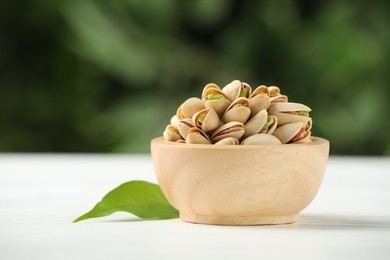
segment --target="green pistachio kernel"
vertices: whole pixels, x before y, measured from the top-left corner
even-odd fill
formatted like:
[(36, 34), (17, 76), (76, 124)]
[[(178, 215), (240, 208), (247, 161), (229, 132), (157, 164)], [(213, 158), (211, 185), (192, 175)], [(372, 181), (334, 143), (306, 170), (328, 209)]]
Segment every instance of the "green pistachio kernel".
[(265, 123), (269, 126), (271, 126), (274, 122), (274, 120), (272, 116), (267, 116), (267, 123)]
[(216, 94), (211, 94), (207, 95), (206, 100), (212, 100), (221, 99), (225, 99), (227, 98), (222, 95), (223, 94), (218, 94), (214, 93)]
[(309, 112), (307, 111), (298, 111), (294, 112), (294, 115), (304, 116), (308, 117), (309, 116)]
[(248, 93), (248, 91), (246, 87), (242, 87), (240, 91), (240, 93), (239, 97), (246, 97)]
[(197, 119), (198, 122), (201, 126), (203, 122), (206, 115), (206, 114), (203, 113), (199, 115)]

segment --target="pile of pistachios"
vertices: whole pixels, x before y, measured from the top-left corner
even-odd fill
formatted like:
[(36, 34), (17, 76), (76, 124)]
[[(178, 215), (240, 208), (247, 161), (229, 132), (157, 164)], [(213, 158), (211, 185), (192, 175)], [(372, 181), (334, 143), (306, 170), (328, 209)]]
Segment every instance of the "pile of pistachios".
[(287, 144), (301, 142), (310, 142), (312, 119), (308, 116), (311, 109), (303, 104), (288, 102), (288, 96), (281, 94), (279, 87), (260, 85), (254, 90), (246, 83), (235, 80), (221, 89), (217, 84), (210, 83), (205, 86), (202, 93), (202, 98), (191, 97), (182, 103), (166, 128), (163, 134), (165, 140), (175, 142), (194, 144), (237, 145), (278, 144)]

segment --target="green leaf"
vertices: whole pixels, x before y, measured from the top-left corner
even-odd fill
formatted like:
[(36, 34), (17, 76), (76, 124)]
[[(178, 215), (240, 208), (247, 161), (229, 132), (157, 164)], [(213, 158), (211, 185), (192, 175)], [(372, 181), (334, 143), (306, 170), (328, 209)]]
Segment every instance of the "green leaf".
[(74, 223), (91, 218), (103, 217), (119, 211), (131, 213), (141, 218), (148, 219), (165, 219), (178, 218), (179, 214), (177, 210), (169, 204), (158, 185), (144, 181), (130, 181), (119, 186), (105, 195), (101, 201), (97, 203), (93, 209), (73, 221)]

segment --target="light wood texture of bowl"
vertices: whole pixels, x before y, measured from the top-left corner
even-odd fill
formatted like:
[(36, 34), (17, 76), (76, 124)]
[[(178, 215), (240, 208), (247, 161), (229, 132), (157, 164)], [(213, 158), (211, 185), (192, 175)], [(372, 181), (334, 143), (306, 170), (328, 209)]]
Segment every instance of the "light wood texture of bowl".
[(172, 205), (179, 210), (181, 219), (188, 222), (209, 224), (230, 225), (245, 225), (280, 224), (296, 222), (300, 212), (309, 205), (318, 191), (326, 168), (329, 152), (329, 142), (323, 138), (312, 137), (313, 142), (297, 144), (269, 145), (252, 145), (244, 146), (187, 144), (168, 142), (161, 137), (151, 140), (151, 153), (156, 175), (162, 191)]

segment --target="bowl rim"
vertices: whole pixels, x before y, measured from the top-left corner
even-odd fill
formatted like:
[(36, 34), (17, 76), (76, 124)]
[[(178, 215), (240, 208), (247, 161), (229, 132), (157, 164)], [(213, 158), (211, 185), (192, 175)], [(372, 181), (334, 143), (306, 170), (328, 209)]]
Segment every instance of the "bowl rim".
[(151, 140), (151, 145), (160, 145), (181, 148), (204, 149), (227, 150), (231, 150), (240, 149), (238, 150), (247, 149), (260, 149), (272, 147), (276, 148), (279, 147), (287, 148), (291, 149), (299, 147), (306, 147), (324, 145), (329, 144), (329, 141), (326, 139), (314, 136), (311, 136), (312, 142), (303, 143), (281, 144), (270, 144), (248, 145), (222, 145), (200, 144), (190, 144), (167, 141), (161, 136), (155, 138)]

